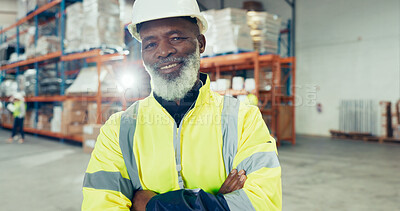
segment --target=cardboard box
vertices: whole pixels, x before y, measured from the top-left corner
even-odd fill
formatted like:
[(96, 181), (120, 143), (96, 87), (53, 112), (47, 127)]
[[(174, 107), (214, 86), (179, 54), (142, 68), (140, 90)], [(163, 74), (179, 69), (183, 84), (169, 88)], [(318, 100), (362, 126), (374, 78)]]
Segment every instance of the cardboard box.
[(83, 126), (83, 138), (84, 140), (89, 139), (97, 139), (97, 137), (100, 133), (100, 130), (102, 126), (101, 124), (88, 124)]
[(293, 133), (292, 129), (293, 123), (294, 119), (293, 121), (292, 115), (293, 111), (291, 106), (279, 106), (279, 110), (278, 127), (278, 136), (283, 139), (292, 137)]
[(87, 108), (87, 102), (79, 101), (67, 100), (63, 102), (63, 110), (86, 110)]
[(86, 110), (64, 110), (63, 114), (63, 118), (66, 124), (77, 123), (83, 124), (87, 122), (87, 115)]
[(102, 126), (101, 124), (88, 124), (83, 126), (83, 145), (82, 143), (83, 151), (86, 153), (90, 153), (93, 151), (97, 138), (100, 133), (100, 130)]
[(71, 124), (67, 126), (67, 134), (72, 135), (79, 135), (83, 133), (83, 125), (81, 124)]
[(86, 139), (88, 140), (83, 140), (82, 146), (83, 148), (83, 152), (86, 153), (90, 154), (93, 150), (96, 142), (96, 139)]
[[(97, 104), (95, 103), (90, 103), (88, 106), (88, 119), (87, 123), (90, 124), (95, 124), (97, 123), (97, 119), (99, 118), (97, 114)], [(105, 123), (106, 120), (111, 116), (110, 111), (111, 113), (111, 106), (107, 104), (102, 104), (101, 107), (101, 112), (102, 116), (101, 123)]]

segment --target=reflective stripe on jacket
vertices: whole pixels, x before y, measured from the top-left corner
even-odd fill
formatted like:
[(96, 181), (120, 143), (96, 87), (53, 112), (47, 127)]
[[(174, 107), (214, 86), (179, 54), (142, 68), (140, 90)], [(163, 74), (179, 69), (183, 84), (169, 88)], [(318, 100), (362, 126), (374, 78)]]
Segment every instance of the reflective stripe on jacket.
[(168, 112), (156, 101), (152, 95), (141, 101), (135, 103), (125, 111), (114, 114), (105, 124), (102, 128), (86, 172), (83, 191), (84, 198), (81, 210), (104, 210), (108, 208), (115, 210), (129, 210), (134, 192), (141, 189), (162, 193), (183, 188), (192, 189), (199, 188), (209, 193), (216, 194), (232, 169), (246, 170), (247, 179), (243, 189), (224, 195), (230, 210), (281, 210), (281, 168), (278, 160), (275, 140), (271, 137), (258, 108), (242, 103), (231, 97), (223, 97), (211, 91), (209, 77), (201, 90), (194, 106), (185, 116), (178, 127)]

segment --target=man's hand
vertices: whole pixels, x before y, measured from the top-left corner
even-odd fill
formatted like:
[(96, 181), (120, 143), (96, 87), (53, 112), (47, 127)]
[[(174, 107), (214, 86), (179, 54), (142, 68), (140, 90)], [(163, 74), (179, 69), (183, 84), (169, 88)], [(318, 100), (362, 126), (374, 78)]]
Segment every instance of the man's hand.
[(243, 170), (242, 170), (238, 172), (237, 171), (236, 169), (233, 169), (228, 176), (218, 192), (218, 193), (225, 194), (230, 193), (236, 190), (242, 189), (247, 178), (245, 174), (246, 172)]
[(132, 203), (131, 211), (145, 211), (147, 203), (148, 203), (153, 196), (158, 195), (154, 192), (149, 190), (140, 190), (136, 192), (133, 198)]

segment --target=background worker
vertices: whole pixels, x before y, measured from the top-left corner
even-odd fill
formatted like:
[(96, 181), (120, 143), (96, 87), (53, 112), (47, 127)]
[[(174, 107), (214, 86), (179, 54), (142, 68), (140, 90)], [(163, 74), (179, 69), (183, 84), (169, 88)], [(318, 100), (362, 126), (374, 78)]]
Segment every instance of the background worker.
[(102, 128), (86, 172), (84, 181), (82, 210), (103, 210), (107, 209), (122, 210), (281, 210), (281, 171), (275, 141), (271, 136), (258, 108), (238, 101), (231, 97), (224, 97), (210, 90), (210, 79), (206, 74), (200, 73), (200, 55), (205, 49), (206, 41), (203, 35), (207, 28), (207, 23), (200, 13), (196, 0), (136, 0), (133, 9), (133, 19), (129, 29), (133, 36), (142, 43), (142, 56), (144, 64), (151, 77), (152, 93), (143, 100), (136, 102), (125, 111), (113, 115)]
[(19, 92), (17, 92), (10, 98), (10, 102), (7, 107), (7, 109), (11, 111), (13, 113), (14, 121), (11, 137), (6, 141), (11, 144), (19, 131), (21, 138), (17, 142), (21, 144), (24, 143), (24, 128), (23, 130), (24, 123), (24, 119), (26, 112), (26, 105), (25, 103), (23, 94)]

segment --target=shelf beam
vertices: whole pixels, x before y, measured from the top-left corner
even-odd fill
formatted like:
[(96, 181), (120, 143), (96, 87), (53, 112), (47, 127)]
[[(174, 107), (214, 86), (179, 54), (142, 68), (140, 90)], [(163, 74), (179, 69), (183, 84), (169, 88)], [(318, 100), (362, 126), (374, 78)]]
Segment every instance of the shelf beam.
[(88, 58), (98, 56), (100, 55), (101, 51), (100, 49), (96, 49), (94, 50), (78, 53), (74, 53), (62, 56), (61, 59), (61, 61), (71, 61), (75, 60)]
[(61, 56), (61, 51), (57, 51), (46, 55), (36, 57), (31, 59), (26, 59), (28, 60), (21, 61), (6, 65), (0, 67), (0, 70), (5, 70), (10, 69), (27, 65), (37, 63), (35, 62), (40, 62), (48, 60), (57, 58)]
[[(65, 135), (61, 133), (57, 133), (49, 131), (36, 129), (34, 128), (30, 128), (24, 127), (24, 131), (28, 133), (36, 134), (50, 137), (62, 139), (71, 140), (78, 142), (82, 142), (83, 141), (83, 137), (82, 136), (74, 135)], [(2, 124), (3, 127), (8, 129), (12, 129), (12, 125), (10, 124)]]

